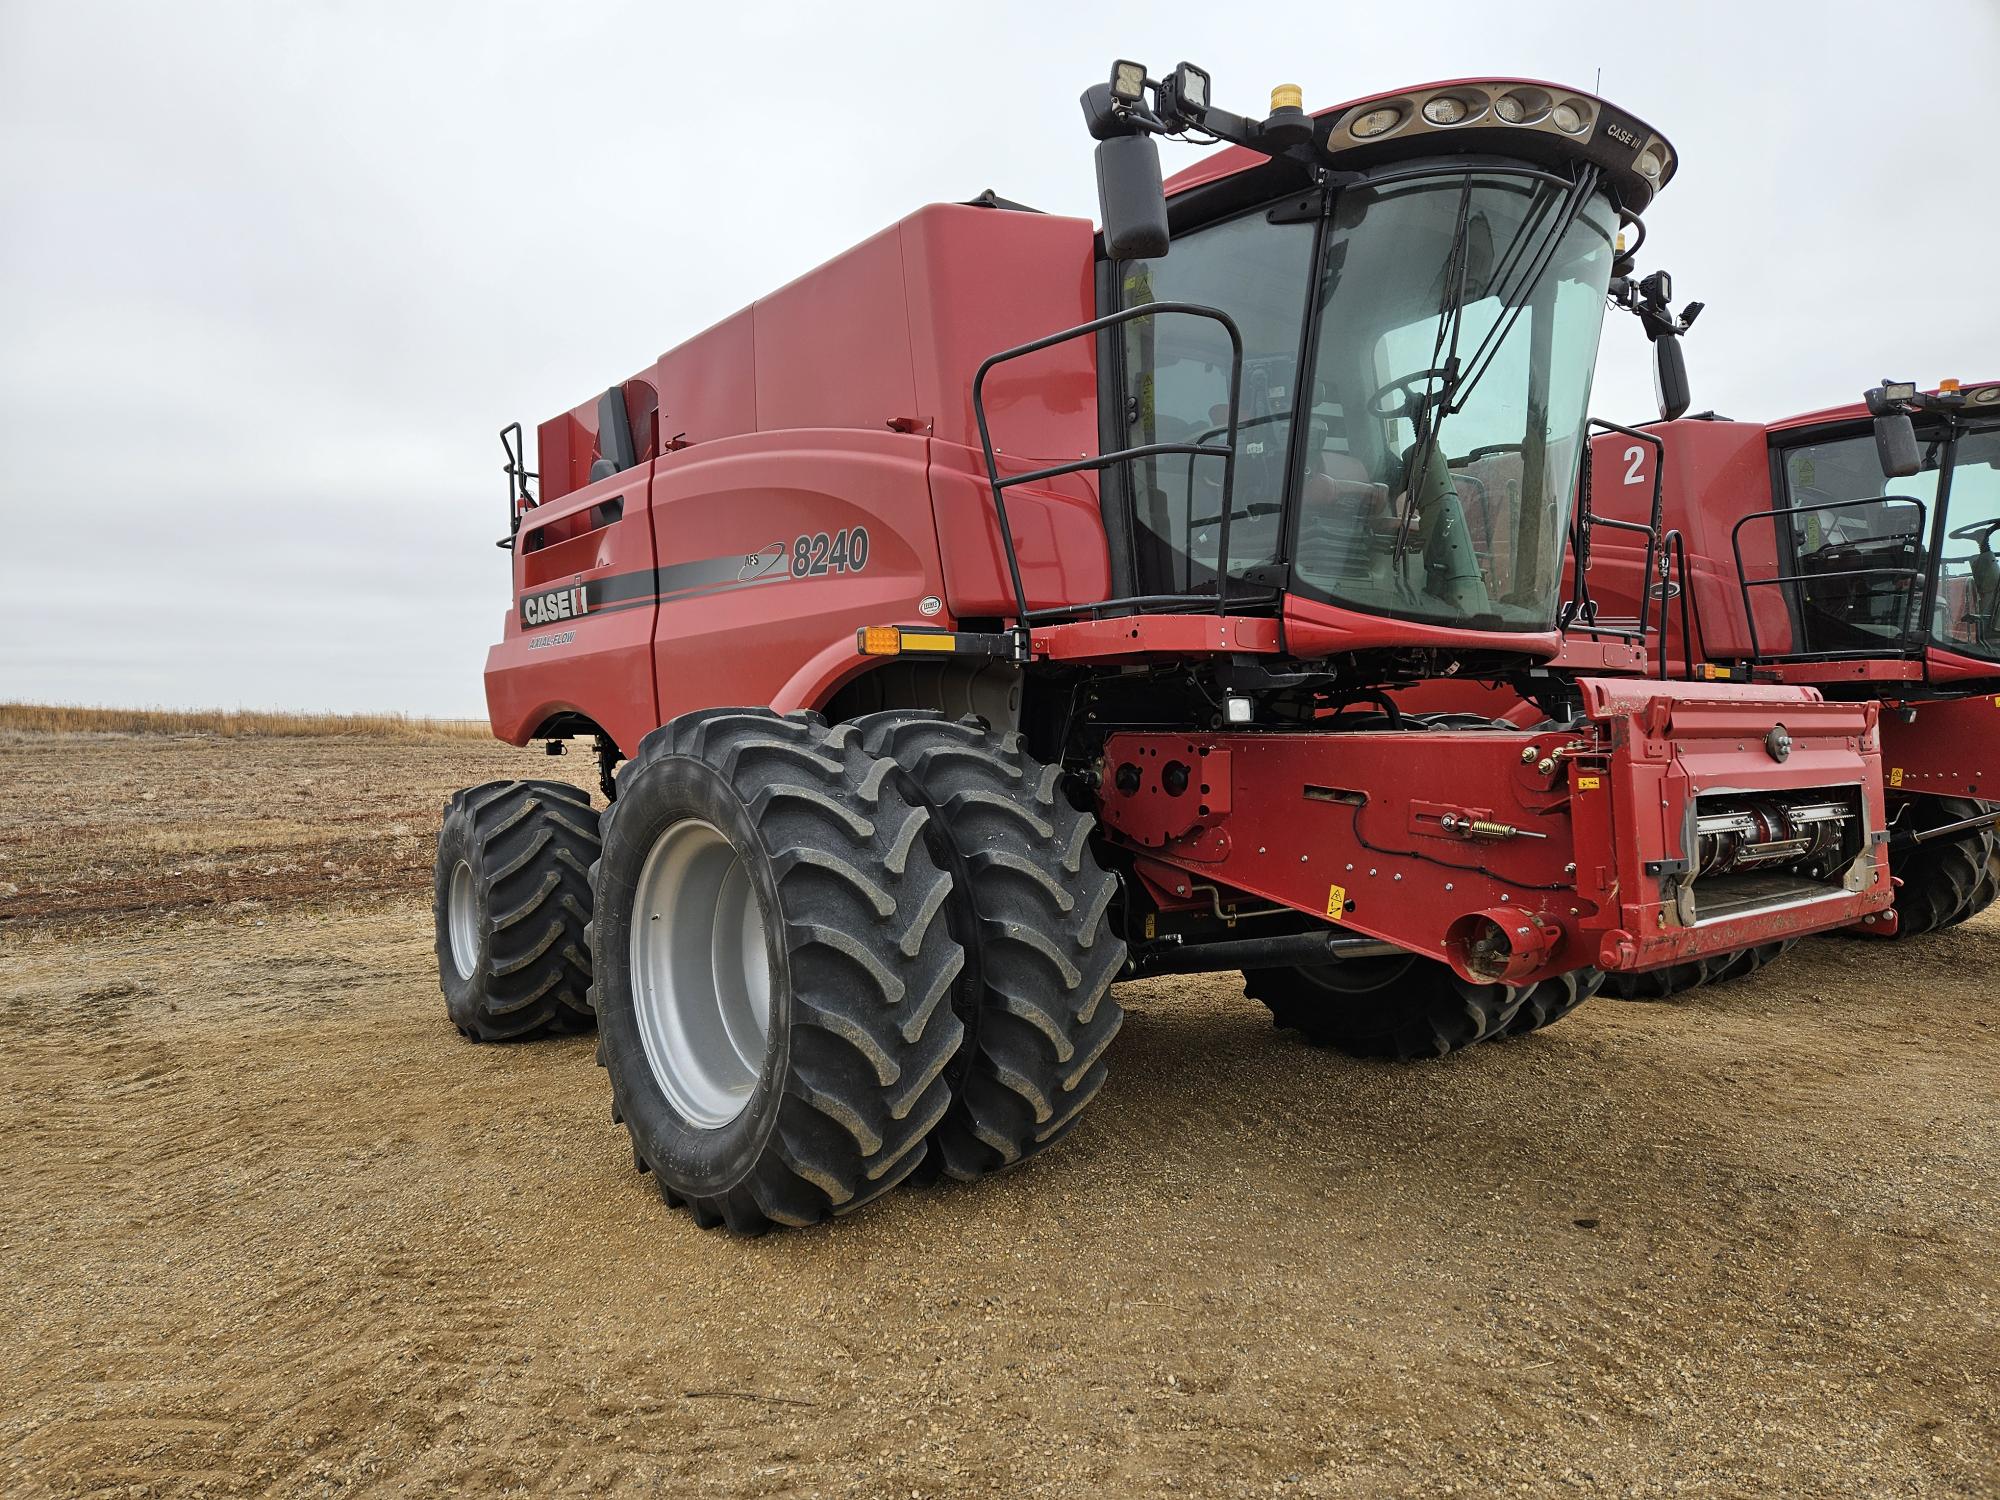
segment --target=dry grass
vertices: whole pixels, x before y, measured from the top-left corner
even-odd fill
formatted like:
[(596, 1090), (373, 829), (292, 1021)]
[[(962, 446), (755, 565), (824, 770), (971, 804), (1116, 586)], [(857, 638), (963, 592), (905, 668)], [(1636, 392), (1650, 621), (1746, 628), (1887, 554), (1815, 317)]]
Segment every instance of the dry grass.
[(0, 702), (0, 731), (40, 734), (99, 733), (149, 735), (199, 734), (223, 738), (272, 737), (338, 737), (413, 740), (490, 738), (491, 730), (484, 721), (428, 718), (397, 714), (336, 715), (236, 710), (179, 710), (90, 707)]

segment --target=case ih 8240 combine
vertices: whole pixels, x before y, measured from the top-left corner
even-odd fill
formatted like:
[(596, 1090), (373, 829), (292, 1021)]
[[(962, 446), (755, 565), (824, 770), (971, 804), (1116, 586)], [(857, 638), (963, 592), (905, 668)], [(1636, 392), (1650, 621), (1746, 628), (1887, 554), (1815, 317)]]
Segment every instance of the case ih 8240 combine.
[[(540, 427), (539, 504), (509, 430), (515, 604), (485, 676), (494, 731), (509, 742), (596, 737), (608, 810), (555, 782), (496, 783), (454, 796), (439, 840), (437, 952), (452, 1018), (483, 1039), (596, 1020), (617, 1118), (669, 1202), (743, 1232), (825, 1219), (922, 1170), (974, 1178), (1058, 1140), (1103, 1082), (1123, 975), (1237, 969), (1282, 1022), (1358, 1055), (1423, 1056), (1545, 1024), (1588, 992), (1600, 969), (1639, 971), (1859, 921), (1890, 906), (1875, 708), (1801, 686), (1592, 677), (1577, 664), (1633, 665), (1631, 642), (1569, 642), (1556, 627), (1564, 547), (1616, 234), (1674, 174), (1674, 153), (1655, 131), (1587, 93), (1506, 78), (1425, 86), (1308, 115), (1290, 89), (1258, 120), (1210, 106), (1207, 75), (1185, 64), (1159, 82), (1125, 62), (1083, 99), (1096, 150), (1104, 229), (992, 199), (926, 208)], [(1389, 691), (1428, 679), (1529, 673), (1560, 657), (1575, 703), (1533, 725), (1401, 711)], [(1162, 188), (1155, 136), (1234, 143)]]

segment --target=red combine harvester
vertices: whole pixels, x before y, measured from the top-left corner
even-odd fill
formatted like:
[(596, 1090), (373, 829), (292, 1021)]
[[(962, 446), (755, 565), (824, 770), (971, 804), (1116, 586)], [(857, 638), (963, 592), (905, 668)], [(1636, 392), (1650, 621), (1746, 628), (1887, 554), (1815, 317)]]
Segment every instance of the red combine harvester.
[[(1534, 726), (1400, 710), (1392, 689), (1582, 659), (1629, 665), (1634, 646), (1566, 640), (1557, 627), (1563, 554), (1616, 235), (1675, 173), (1674, 152), (1654, 130), (1588, 93), (1511, 78), (1432, 84), (1307, 114), (1290, 88), (1257, 120), (1211, 106), (1207, 74), (1185, 63), (1161, 81), (1128, 62), (1084, 95), (1105, 227), (994, 199), (925, 208), (539, 428), (539, 477), (508, 430), (514, 606), (485, 673), (493, 729), (510, 743), (596, 739), (608, 809), (555, 782), (502, 782), (456, 795), (440, 837), (436, 893), (441, 984), (460, 1029), (490, 1039), (596, 1020), (617, 1118), (669, 1203), (742, 1232), (825, 1219), (920, 1171), (976, 1178), (1059, 1140), (1102, 1084), (1118, 977), (1238, 969), (1281, 1024), (1360, 1056), (1416, 1057), (1536, 1028), (1587, 996), (1599, 970), (1639, 971), (1857, 922), (1890, 906), (1876, 709), (1800, 685), (1574, 676), (1574, 711)], [(1231, 143), (1163, 188), (1155, 139)]]
[[(1590, 590), (1610, 615), (1636, 613), (1643, 577), (1659, 628), (1654, 667), (1670, 677), (1814, 685), (1831, 699), (1883, 704), (1880, 726), (1896, 898), (1893, 913), (1864, 917), (1855, 932), (1882, 937), (1920, 935), (1965, 920), (2000, 896), (2000, 557), (2000, 383), (1925, 391), (1890, 381), (1868, 392), (1864, 402), (1764, 424), (1695, 417), (1594, 440), (1594, 511), (1623, 524), (1591, 545)], [(1651, 552), (1637, 539), (1657, 504), (1664, 519), (1663, 545)]]

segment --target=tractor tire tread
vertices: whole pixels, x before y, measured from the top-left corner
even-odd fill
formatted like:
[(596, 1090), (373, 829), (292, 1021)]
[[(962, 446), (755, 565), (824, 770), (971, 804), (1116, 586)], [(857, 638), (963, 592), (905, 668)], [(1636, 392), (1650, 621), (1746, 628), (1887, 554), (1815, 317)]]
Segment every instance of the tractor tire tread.
[[(485, 1042), (522, 1040), (554, 1032), (588, 1029), (595, 1022), (589, 999), (591, 969), (586, 931), (591, 905), (590, 868), (599, 847), (598, 815), (587, 793), (565, 782), (514, 779), (456, 791), (446, 802), (440, 840), (462, 841), (476, 880), (483, 884), (489, 916), (473, 990), (454, 1004), (446, 991), (452, 1022), (465, 1036)], [(441, 856), (433, 891), (441, 973), (452, 960), (448, 937), (450, 875)]]
[[(630, 1135), (636, 1165), (653, 1175), (668, 1206), (686, 1208), (699, 1226), (748, 1235), (817, 1223), (870, 1202), (915, 1170), (950, 1097), (943, 1075), (963, 1032), (948, 998), (964, 959), (942, 915), (950, 878), (927, 859), (911, 859), (930, 813), (904, 796), (890, 775), (847, 726), (828, 726), (818, 715), (742, 708), (705, 710), (678, 718), (647, 735), (620, 774), (621, 795), (606, 814), (607, 840), (639, 781), (668, 757), (696, 758), (725, 780), (754, 822), (778, 888), (783, 946), (790, 959), (792, 1009), (785, 1066), (771, 1132), (743, 1178), (719, 1193), (693, 1192), (675, 1184), (668, 1163), (650, 1159), (629, 1093), (636, 1084), (601, 1046), (599, 1062), (610, 1070), (616, 1113)], [(607, 875), (600, 863), (592, 882), (601, 892)], [(613, 956), (596, 953), (600, 974)], [(629, 1065), (647, 1068), (643, 1053)]]
[(930, 1169), (968, 1181), (1023, 1162), (1066, 1134), (1105, 1081), (1104, 1056), (1122, 1023), (1123, 1011), (1109, 991), (1125, 960), (1125, 944), (1112, 933), (1108, 914), (1116, 883), (1088, 849), (1095, 820), (1062, 796), (1060, 771), (1029, 756), (1018, 733), (994, 731), (977, 718), (950, 719), (928, 711), (887, 711), (853, 721), (871, 752), (895, 763), (935, 814), (963, 871), (965, 890), (953, 889), (955, 918), (974, 957), (956, 1000), (968, 1023), (968, 1043), (949, 1070), (953, 1095), (932, 1139)]
[[(1896, 939), (1920, 936), (1958, 924), (1988, 906), (2000, 891), (2000, 836), (1991, 829), (1976, 829), (1916, 846), (1892, 861), (1892, 871), (1899, 883), (1895, 894)], [(1978, 816), (1992, 805), (1972, 798), (1924, 796), (1905, 799), (1924, 826), (1938, 826)]]
[(1605, 979), (1604, 971), (1587, 966), (1526, 987), (1520, 1004), (1513, 1015), (1494, 1035), (1495, 1040), (1513, 1039), (1541, 1030), (1571, 1014), (1601, 989)]

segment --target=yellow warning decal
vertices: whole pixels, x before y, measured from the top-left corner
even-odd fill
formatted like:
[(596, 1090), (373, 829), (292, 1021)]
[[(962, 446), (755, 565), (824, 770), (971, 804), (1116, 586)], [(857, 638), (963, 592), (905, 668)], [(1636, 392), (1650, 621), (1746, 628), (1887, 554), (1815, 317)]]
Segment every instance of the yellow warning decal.
[(1154, 939), (1157, 935), (1157, 929), (1156, 914), (1149, 913), (1144, 917), (1143, 934), (1146, 939)]
[(1330, 886), (1326, 912), (1329, 917), (1338, 917), (1344, 914), (1347, 902), (1347, 894), (1344, 885), (1334, 884)]
[(1888, 778), (1888, 786), (1898, 788), (1902, 786), (1904, 777), (1903, 768), (1895, 767), (1890, 770)]
[(1595, 790), (1601, 787), (1601, 777), (1594, 775), (1579, 775), (1576, 780), (1576, 790)]

